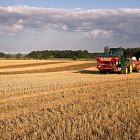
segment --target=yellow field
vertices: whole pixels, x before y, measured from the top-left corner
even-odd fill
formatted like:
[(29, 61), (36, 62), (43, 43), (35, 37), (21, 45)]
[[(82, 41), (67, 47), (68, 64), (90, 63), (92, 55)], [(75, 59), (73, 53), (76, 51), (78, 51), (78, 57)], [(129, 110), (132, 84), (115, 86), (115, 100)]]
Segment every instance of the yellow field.
[(40, 61), (30, 60), (9, 60), (11, 61), (1, 60), (0, 63), (0, 139), (7, 140), (60, 140), (113, 140), (128, 140), (132, 139), (136, 140), (140, 140), (140, 73), (134, 73), (126, 75), (110, 74), (103, 75), (99, 74), (95, 67), (96, 63), (91, 61), (66, 61), (46, 60)]

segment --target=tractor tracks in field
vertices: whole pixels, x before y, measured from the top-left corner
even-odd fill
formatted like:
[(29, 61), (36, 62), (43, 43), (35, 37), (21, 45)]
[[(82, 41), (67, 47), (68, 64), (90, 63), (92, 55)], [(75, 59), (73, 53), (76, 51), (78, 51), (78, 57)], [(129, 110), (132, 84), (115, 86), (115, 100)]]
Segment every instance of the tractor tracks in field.
[(22, 68), (27, 67), (40, 66), (45, 65), (56, 64), (60, 63), (58, 64), (65, 63), (67, 62), (44, 62), (42, 63), (36, 63), (24, 64), (14, 65), (0, 66), (0, 69), (4, 69), (15, 68)]
[(85, 69), (86, 68), (95, 66), (97, 64), (94, 62), (91, 63), (90, 61), (90, 63), (78, 64), (71, 65), (58, 67), (51, 68), (39, 69), (30, 70), (16, 71), (1, 72), (0, 71), (0, 75), (4, 75), (19, 74), (27, 74), (36, 73), (40, 73), (55, 72), (67, 71), (74, 70), (78, 70)]
[[(32, 93), (27, 95), (27, 94), (19, 96), (11, 97), (7, 99), (4, 99), (0, 101), (0, 119), (3, 118), (10, 116), (12, 116), (15, 114), (22, 114), (24, 111), (24, 113), (37, 111), (37, 110), (41, 109), (54, 108), (60, 105), (61, 106), (67, 106), (68, 104), (72, 104), (76, 102), (82, 102), (87, 101), (89, 102), (94, 100), (98, 100), (106, 98), (106, 94), (102, 91), (107, 90), (108, 87), (113, 89), (112, 84), (114, 85), (113, 81), (109, 81), (105, 83), (103, 82), (99, 82), (94, 84), (92, 83), (88, 85), (80, 85), (73, 87), (64, 88), (59, 90), (54, 90), (46, 92)], [(128, 81), (124, 80), (121, 80), (123, 81), (118, 80), (117, 83), (118, 85), (123, 82), (125, 83)], [(116, 96), (112, 96), (108, 98), (115, 99), (115, 100), (118, 99), (119, 100), (123, 98), (116, 98)], [(107, 86), (106, 88), (102, 87), (104, 88), (100, 87), (101, 85)], [(98, 93), (101, 92), (100, 94)]]
[(94, 85), (85, 85), (87, 86), (79, 85), (81, 86), (67, 88), (63, 89), (46, 92), (35, 93), (12, 97), (8, 98), (9, 99), (4, 99), (0, 101), (0, 118), (4, 116), (5, 117), (11, 115), (18, 114), (18, 113), (34, 111), (39, 109), (44, 108), (54, 107), (60, 105), (65, 105), (72, 102), (82, 100), (92, 95), (86, 92), (87, 88), (94, 88)]
[(16, 96), (9, 97), (5, 99), (0, 100), (0, 104), (9, 103), (7, 102), (12, 102), (23, 99), (27, 98), (31, 98), (29, 99), (36, 97), (40, 97), (46, 95), (57, 93), (64, 92), (66, 92), (74, 90), (74, 91), (79, 89), (83, 89), (93, 87), (95, 86), (95, 84), (93, 85), (84, 85), (86, 86), (82, 85), (74, 87), (62, 88), (64, 89), (57, 90), (53, 90), (44, 92), (32, 93), (20, 95), (16, 95)]
[[(84, 83), (82, 84), (76, 85), (72, 85), (69, 87), (63, 88), (65, 87), (63, 87), (59, 89), (55, 89), (42, 92), (33, 93), (29, 93), (31, 92), (25, 94), (12, 96), (8, 97), (4, 98), (6, 99), (1, 99), (0, 102), (0, 104), (2, 104), (10, 102), (19, 101), (17, 100), (21, 101), (19, 100), (24, 99), (30, 98), (29, 99), (36, 97), (42, 97), (40, 96), (55, 94), (65, 92), (75, 91), (79, 91), (79, 90), (83, 91), (83, 90), (88, 88), (99, 89), (100, 86), (101, 88), (101, 85), (109, 85), (111, 87), (110, 85), (114, 83), (111, 82), (115, 82), (120, 85), (120, 83), (127, 82), (127, 79), (122, 79), (121, 81), (119, 80), (110, 80), (102, 81), (102, 82), (100, 81), (93, 83), (88, 84), (88, 85)], [(134, 79), (132, 80), (138, 80), (138, 78)]]

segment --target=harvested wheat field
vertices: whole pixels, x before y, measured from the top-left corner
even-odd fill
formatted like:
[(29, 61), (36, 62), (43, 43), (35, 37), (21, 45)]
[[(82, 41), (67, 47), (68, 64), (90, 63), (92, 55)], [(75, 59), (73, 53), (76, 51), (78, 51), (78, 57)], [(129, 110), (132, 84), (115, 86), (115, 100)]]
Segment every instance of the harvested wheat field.
[(96, 63), (93, 61), (65, 61), (45, 60), (41, 61), (33, 60), (27, 61), (21, 60), (17, 61), (10, 60), (12, 61), (1, 60), (0, 63), (0, 139), (3, 140), (132, 140), (140, 140), (140, 73), (134, 73), (126, 75), (124, 74), (99, 74), (95, 67)]

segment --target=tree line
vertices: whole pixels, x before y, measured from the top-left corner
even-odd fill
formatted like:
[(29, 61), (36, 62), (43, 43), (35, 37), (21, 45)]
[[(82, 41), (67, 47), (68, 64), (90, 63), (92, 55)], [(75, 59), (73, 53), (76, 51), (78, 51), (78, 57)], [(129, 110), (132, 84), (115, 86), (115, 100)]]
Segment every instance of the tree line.
[(124, 53), (127, 57), (131, 57), (135, 56), (138, 60), (140, 57), (140, 47), (136, 48), (130, 48), (124, 49)]
[(0, 58), (17, 58), (18, 59), (23, 58), (28, 56), (20, 53), (14, 54), (7, 54), (0, 52)]
[(90, 53), (86, 50), (82, 51), (82, 50), (75, 51), (69, 50), (60, 50), (62, 51), (56, 50), (52, 50), (48, 51), (50, 50), (46, 50), (44, 51), (33, 51), (30, 53), (28, 55), (29, 58), (40, 59), (56, 58), (71, 58), (75, 59), (80, 58), (94, 58), (96, 55), (96, 53)]
[[(95, 58), (98, 53), (91, 53), (86, 50), (80, 50), (76, 51), (68, 50), (45, 50), (43, 51), (33, 51), (26, 55), (24, 55), (20, 53), (14, 54), (16, 55), (7, 54), (0, 52), (0, 57), (3, 58), (16, 58), (18, 59), (23, 58), (40, 59), (45, 59), (62, 58), (73, 58), (73, 60), (79, 59), (80, 58), (84, 58), (88, 59), (91, 58)], [(139, 47), (137, 48), (130, 48), (124, 49), (124, 52), (127, 57), (131, 57), (136, 56), (138, 60), (139, 57), (140, 59), (140, 49)]]
[[(53, 50), (49, 51), (50, 50), (46, 50), (44, 51), (32, 51), (32, 52), (28, 54), (28, 57), (36, 59), (41, 59), (56, 58), (71, 58), (75, 59), (80, 58), (95, 58), (98, 53), (91, 53), (86, 50), (82, 51), (82, 50), (75, 51), (69, 50), (65, 50), (61, 51), (57, 50)], [(138, 58), (136, 59), (140, 58), (140, 49), (139, 47), (137, 48), (130, 48), (124, 49), (124, 54), (128, 57), (132, 57), (134, 56)]]

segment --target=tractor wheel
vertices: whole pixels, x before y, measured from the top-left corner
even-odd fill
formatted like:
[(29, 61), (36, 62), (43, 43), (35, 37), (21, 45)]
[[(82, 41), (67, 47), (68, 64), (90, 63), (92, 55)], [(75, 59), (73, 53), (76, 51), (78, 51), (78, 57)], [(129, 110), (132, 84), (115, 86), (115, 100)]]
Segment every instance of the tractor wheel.
[(128, 68), (125, 68), (125, 74), (128, 74)]
[(133, 70), (132, 65), (129, 65), (128, 70), (129, 73), (132, 73)]

